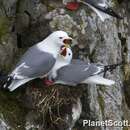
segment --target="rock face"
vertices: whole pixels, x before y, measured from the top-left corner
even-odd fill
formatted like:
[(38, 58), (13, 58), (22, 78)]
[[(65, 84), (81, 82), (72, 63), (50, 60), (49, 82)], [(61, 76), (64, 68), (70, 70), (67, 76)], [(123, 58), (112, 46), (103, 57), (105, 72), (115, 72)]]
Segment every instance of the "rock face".
[[(130, 105), (130, 96), (129, 92), (130, 88), (130, 41), (130, 2), (127, 0), (116, 2), (118, 1), (110, 1), (110, 2), (116, 10), (118, 12), (125, 18), (120, 21), (113, 18), (102, 22), (96, 14), (90, 9), (85, 6), (81, 6), (77, 11), (73, 12), (70, 11), (65, 8), (65, 4), (68, 0), (21, 0), (0, 0), (0, 55), (1, 59), (0, 64), (0, 69), (9, 72), (18, 60), (18, 57), (23, 54), (26, 49), (37, 42), (43, 39), (51, 32), (57, 30), (63, 30), (69, 33), (74, 39), (73, 45), (74, 57), (93, 62), (98, 62), (106, 64), (112, 64), (119, 63), (123, 61), (124, 65), (118, 68), (112, 72), (106, 74), (106, 77), (112, 79), (116, 81), (115, 85), (110, 87), (102, 86), (89, 85), (81, 86), (77, 86), (82, 88), (74, 90), (70, 86), (66, 92), (70, 94), (71, 92), (73, 98), (75, 97), (74, 93), (78, 93), (81, 89), (82, 91), (78, 98), (75, 98), (77, 102), (80, 98), (82, 106), (82, 113), (80, 118), (75, 126), (75, 130), (89, 130), (115, 130), (130, 129), (126, 127), (125, 128), (119, 127), (83, 127), (82, 124), (83, 119), (98, 120), (102, 121), (109, 120), (117, 121), (128, 120), (130, 121), (129, 111)], [(59, 126), (63, 123), (56, 124), (51, 128), (45, 127), (47, 116), (43, 116), (41, 109), (44, 106), (38, 106), (35, 104), (37, 101), (35, 97), (38, 97), (39, 101), (49, 93), (47, 92), (52, 92), (52, 89), (47, 90), (41, 97), (39, 92), (32, 90), (32, 84), (25, 85), (23, 89), (21, 88), (12, 93), (0, 91), (0, 115), (4, 116), (0, 117), (0, 130), (10, 129), (13, 130), (30, 130), (34, 128), (39, 130), (43, 129), (47, 130), (51, 129), (52, 130), (67, 130), (70, 128), (63, 125)], [(66, 107), (68, 108), (65, 102), (58, 108)], [(69, 109), (70, 114), (66, 113), (70, 116), (72, 111), (73, 110)], [(66, 87), (62, 87), (63, 91), (66, 90)], [(49, 106), (46, 108), (45, 106), (45, 110), (49, 110)], [(59, 96), (59, 100), (64, 97)], [(37, 83), (38, 81), (35, 82), (36, 86), (38, 86)], [(75, 101), (70, 104), (76, 104)], [(68, 116), (66, 119), (71, 119)], [(54, 110), (58, 107), (54, 107)], [(74, 123), (72, 123), (68, 126), (70, 126)], [(25, 88), (29, 86), (28, 89)], [(69, 100), (69, 102), (73, 100)]]

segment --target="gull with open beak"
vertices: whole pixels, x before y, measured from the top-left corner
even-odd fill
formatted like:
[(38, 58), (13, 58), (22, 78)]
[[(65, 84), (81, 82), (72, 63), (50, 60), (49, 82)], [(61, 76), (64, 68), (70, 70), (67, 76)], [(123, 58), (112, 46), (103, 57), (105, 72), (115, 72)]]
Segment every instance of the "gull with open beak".
[(106, 85), (110, 86), (115, 84), (115, 81), (104, 78), (101, 76), (99, 75), (105, 71), (105, 67), (107, 66), (92, 63), (90, 64), (85, 62), (78, 59), (76, 59), (72, 60), (72, 52), (70, 48), (63, 47), (62, 50), (61, 54), (62, 56), (59, 55), (54, 66), (50, 75), (49, 76), (50, 79), (53, 79), (55, 84), (62, 84), (71, 86), (75, 86), (79, 84), (95, 84)]
[(12, 91), (29, 81), (38, 78), (45, 77), (51, 70), (55, 64), (57, 57), (60, 52), (61, 46), (65, 45), (66, 47), (72, 40), (72, 38), (68, 36), (68, 35), (66, 32), (62, 31), (55, 31), (47, 37), (47, 38), (40, 42), (28, 49), (17, 64), (13, 71), (9, 74), (7, 78), (4, 82), (3, 86), (4, 88), (8, 88), (11, 92)]

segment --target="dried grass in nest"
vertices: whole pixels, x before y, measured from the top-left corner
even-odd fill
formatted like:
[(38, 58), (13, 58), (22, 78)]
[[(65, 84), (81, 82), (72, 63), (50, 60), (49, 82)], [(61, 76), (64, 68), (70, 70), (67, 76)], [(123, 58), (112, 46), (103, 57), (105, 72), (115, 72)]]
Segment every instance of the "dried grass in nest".
[(39, 87), (34, 90), (30, 92), (30, 90), (29, 89), (29, 93), (33, 101), (33, 105), (36, 109), (42, 113), (44, 117), (47, 116), (49, 116), (51, 122), (55, 123), (53, 124), (58, 124), (60, 121), (60, 123), (65, 121), (64, 120), (63, 118), (65, 113), (71, 112), (71, 106), (77, 102), (77, 99), (81, 97), (83, 89), (79, 87), (72, 87), (61, 85), (52, 85), (54, 86), (46, 87)]

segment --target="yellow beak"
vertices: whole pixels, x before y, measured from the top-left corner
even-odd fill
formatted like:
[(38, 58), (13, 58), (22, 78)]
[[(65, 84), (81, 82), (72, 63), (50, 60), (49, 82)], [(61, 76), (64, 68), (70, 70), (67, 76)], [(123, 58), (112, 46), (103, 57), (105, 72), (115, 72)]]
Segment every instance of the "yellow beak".
[(70, 45), (68, 44), (63, 45), (66, 47), (64, 48), (70, 48)]

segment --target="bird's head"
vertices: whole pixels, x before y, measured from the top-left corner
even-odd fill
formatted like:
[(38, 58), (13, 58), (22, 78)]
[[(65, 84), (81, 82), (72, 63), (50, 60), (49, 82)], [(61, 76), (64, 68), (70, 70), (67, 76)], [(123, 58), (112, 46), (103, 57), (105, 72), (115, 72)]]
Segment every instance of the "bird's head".
[(68, 34), (66, 32), (62, 31), (56, 31), (54, 32), (48, 37), (52, 39), (57, 46), (68, 45), (70, 45), (72, 42), (72, 38), (68, 36)]
[(60, 55), (62, 56), (63, 60), (67, 62), (68, 63), (70, 63), (72, 59), (73, 55), (71, 48), (64, 46), (62, 46), (61, 49)]

